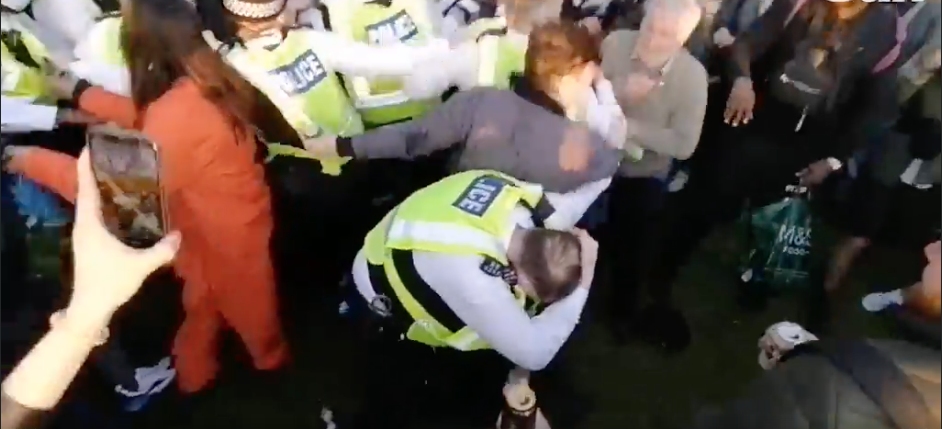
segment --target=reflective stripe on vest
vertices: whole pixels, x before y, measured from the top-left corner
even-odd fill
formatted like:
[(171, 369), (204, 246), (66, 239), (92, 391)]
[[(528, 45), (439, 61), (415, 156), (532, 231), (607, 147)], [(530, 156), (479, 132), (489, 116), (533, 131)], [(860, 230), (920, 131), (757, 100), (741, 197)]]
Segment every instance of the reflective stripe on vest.
[[(44, 99), (46, 95), (46, 79), (41, 68), (49, 59), (49, 55), (43, 44), (29, 32), (13, 29), (2, 32), (2, 52), (0, 52), (0, 66), (2, 66), (2, 93), (6, 95), (25, 98), (33, 100), (53, 101)], [(18, 59), (18, 55), (25, 56)]]
[[(331, 28), (335, 32), (355, 41), (377, 46), (397, 43), (418, 44), (425, 43), (433, 33), (426, 0), (393, 0), (388, 7), (377, 3), (369, 3), (356, 0), (342, 0), (328, 4)], [(435, 100), (411, 100), (401, 91), (402, 85), (399, 80), (377, 79), (370, 79), (360, 76), (345, 76), (346, 88), (356, 107), (360, 111), (364, 121), (371, 125), (381, 125), (421, 116), (435, 104)]]
[[(504, 242), (512, 232), (510, 219), (518, 204), (537, 206), (543, 195), (541, 187), (523, 182), (494, 171), (468, 171), (448, 177), (416, 192), (387, 215), (366, 237), (364, 250), (370, 264), (383, 267), (388, 282), (395, 294), (395, 299), (414, 321), (406, 334), (407, 338), (435, 347), (446, 346), (461, 350), (473, 350), (490, 348), (472, 329), (465, 327), (455, 332), (450, 331), (432, 317), (414, 297), (402, 280), (391, 257), (392, 250), (414, 250), (464, 255), (479, 255), (491, 258), (503, 264), (508, 264)], [(522, 308), (526, 306), (526, 295), (518, 288), (512, 288), (515, 298)]]
[[(268, 97), (294, 129), (303, 137), (315, 137), (326, 133), (331, 135), (350, 136), (362, 133), (364, 129), (362, 121), (350, 102), (335, 72), (327, 68), (318, 54), (306, 43), (310, 34), (308, 29), (295, 29), (288, 32), (284, 40), (273, 49), (232, 46), (220, 49), (220, 53), (227, 62)], [(269, 157), (280, 156), (293, 156), (314, 159), (310, 154), (298, 148), (272, 143), (269, 147)], [(340, 174), (343, 165), (349, 161), (350, 157), (336, 157), (328, 159), (316, 159), (321, 165), (323, 173), (336, 176)]]
[(468, 35), (471, 40), (476, 40), (478, 51), (478, 71), (477, 86), (490, 86), (505, 89), (509, 88), (511, 74), (523, 72), (525, 61), (525, 48), (520, 48), (506, 38), (507, 30), (506, 19), (502, 17), (477, 20), (468, 28)]

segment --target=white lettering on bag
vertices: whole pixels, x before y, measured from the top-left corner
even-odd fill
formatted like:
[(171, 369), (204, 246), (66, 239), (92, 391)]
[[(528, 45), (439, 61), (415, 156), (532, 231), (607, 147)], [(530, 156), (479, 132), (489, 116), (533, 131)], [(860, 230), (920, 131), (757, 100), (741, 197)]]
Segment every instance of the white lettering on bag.
[(492, 204), (496, 197), (507, 183), (499, 178), (488, 176), (483, 176), (475, 179), (453, 204), (453, 206), (469, 214), (481, 217)]
[(803, 256), (810, 253), (811, 239), (811, 228), (783, 225), (779, 231), (777, 242), (784, 245), (784, 253), (795, 255)]
[(418, 33), (418, 28), (414, 21), (409, 14), (404, 11), (400, 12), (382, 21), (366, 26), (367, 40), (370, 45), (386, 45), (398, 43), (404, 43), (414, 38)]
[(292, 62), (288, 64), (271, 71), (270, 73), (277, 78), (282, 90), (290, 95), (296, 95), (304, 93), (312, 89), (326, 77), (327, 73), (318, 57), (312, 51), (308, 50)]

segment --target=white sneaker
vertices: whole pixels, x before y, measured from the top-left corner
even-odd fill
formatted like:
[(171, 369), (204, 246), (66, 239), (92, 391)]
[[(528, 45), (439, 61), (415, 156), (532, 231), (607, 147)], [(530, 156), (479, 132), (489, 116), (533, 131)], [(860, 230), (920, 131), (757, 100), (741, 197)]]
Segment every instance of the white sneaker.
[(865, 296), (862, 300), (862, 305), (868, 312), (878, 312), (883, 310), (892, 305), (901, 305), (903, 302), (902, 290), (898, 289), (896, 290), (884, 293), (872, 293)]

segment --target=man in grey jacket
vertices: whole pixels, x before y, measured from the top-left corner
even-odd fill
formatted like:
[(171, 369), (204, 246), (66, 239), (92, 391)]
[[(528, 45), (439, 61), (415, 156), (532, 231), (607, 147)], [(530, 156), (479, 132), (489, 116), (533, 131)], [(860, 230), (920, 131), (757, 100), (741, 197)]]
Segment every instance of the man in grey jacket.
[[(675, 159), (683, 160), (690, 157), (698, 144), (706, 107), (708, 80), (705, 68), (683, 47), (701, 17), (701, 10), (696, 0), (648, 0), (645, 4), (646, 12), (639, 31), (622, 30), (611, 33), (602, 43), (603, 71), (612, 81), (617, 101), (625, 114), (627, 125), (627, 141), (642, 148), (644, 152), (641, 159), (624, 161), (612, 186), (610, 196), (610, 222), (612, 230), (606, 248), (613, 256), (611, 279), (618, 279), (614, 287), (615, 299), (610, 300), (615, 332), (623, 339), (633, 321), (636, 294), (645, 272), (652, 249), (658, 240), (657, 223), (663, 212), (667, 191), (666, 182)], [(655, 320), (645, 320), (637, 323), (637, 327), (668, 328), (678, 326), (685, 331), (683, 325)], [(669, 294), (662, 294), (652, 290), (658, 306), (667, 307)], [(664, 314), (672, 313), (668, 307), (663, 311), (642, 311), (657, 318)], [(680, 336), (690, 336), (684, 331)]]
[[(568, 23), (549, 23), (538, 27), (530, 33), (525, 72), (511, 81), (511, 91), (488, 88), (477, 88), (458, 93), (423, 118), (390, 125), (350, 138), (325, 137), (307, 140), (304, 147), (316, 157), (342, 156), (357, 159), (410, 159), (451, 148), (457, 149), (452, 172), (479, 169), (497, 170), (523, 181), (540, 184), (549, 192), (569, 193), (581, 185), (613, 176), (623, 158), (622, 149), (625, 138), (624, 119), (612, 96), (611, 106), (598, 105), (593, 108), (588, 103), (593, 89), (608, 86), (598, 69), (599, 54), (597, 41), (586, 29)], [(591, 118), (592, 112), (608, 118)], [(606, 103), (599, 96), (598, 103)], [(599, 128), (598, 123), (609, 124)]]

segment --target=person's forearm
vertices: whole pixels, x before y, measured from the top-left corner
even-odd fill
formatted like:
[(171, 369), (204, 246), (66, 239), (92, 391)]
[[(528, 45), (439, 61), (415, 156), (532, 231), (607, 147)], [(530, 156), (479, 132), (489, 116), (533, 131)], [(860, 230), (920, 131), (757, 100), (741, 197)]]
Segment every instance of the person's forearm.
[(638, 122), (638, 130), (634, 135), (629, 137), (629, 141), (645, 149), (674, 158), (682, 160), (688, 159), (693, 154), (698, 142), (699, 134), (686, 131), (681, 131), (669, 128), (661, 128), (657, 126)]
[(4, 96), (2, 99), (2, 110), (0, 110), (0, 123), (2, 123), (2, 130), (9, 133), (39, 131), (46, 131), (54, 129), (56, 125), (57, 108), (53, 106), (36, 105), (24, 99)]
[(471, 92), (457, 94), (445, 103), (439, 106), (421, 118), (401, 123), (388, 125), (354, 137), (337, 139), (337, 151), (340, 156), (364, 159), (382, 159), (387, 158), (410, 159), (444, 149), (466, 140), (473, 121), (474, 112), (478, 107), (477, 97)]
[(568, 230), (574, 227), (593, 203), (598, 199), (599, 195), (607, 189), (611, 182), (611, 178), (608, 178), (586, 184), (571, 192), (565, 194), (553, 193), (548, 193), (543, 197), (548, 199), (554, 210), (553, 214), (545, 220), (545, 227), (560, 230)]
[(74, 310), (67, 310), (65, 318), (54, 328), (50, 330), (16, 367), (2, 384), (2, 391), (17, 403), (34, 410), (51, 410), (57, 404), (87, 358), (100, 334), (107, 325), (108, 317), (104, 315), (76, 315)]

